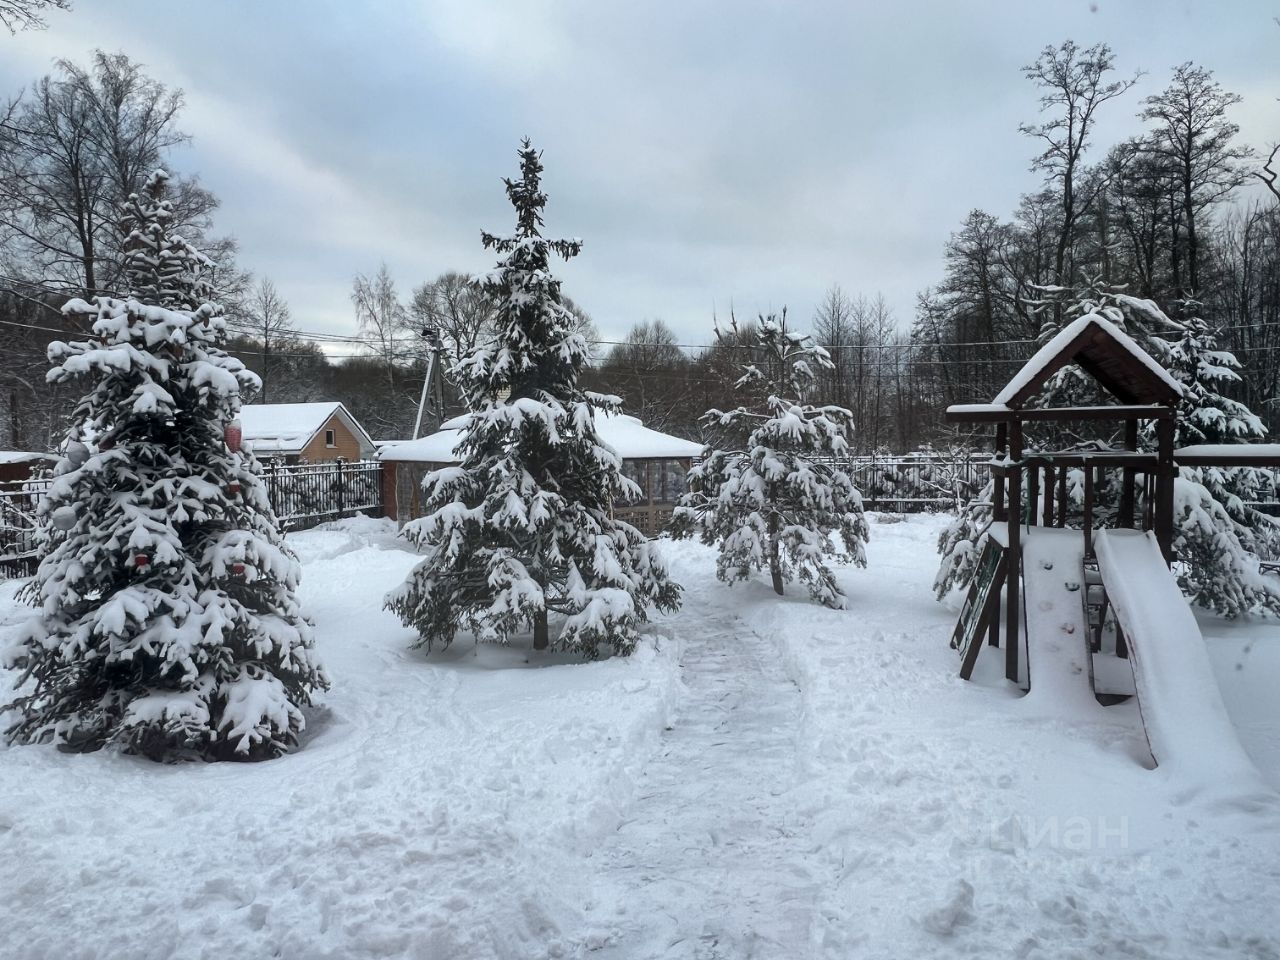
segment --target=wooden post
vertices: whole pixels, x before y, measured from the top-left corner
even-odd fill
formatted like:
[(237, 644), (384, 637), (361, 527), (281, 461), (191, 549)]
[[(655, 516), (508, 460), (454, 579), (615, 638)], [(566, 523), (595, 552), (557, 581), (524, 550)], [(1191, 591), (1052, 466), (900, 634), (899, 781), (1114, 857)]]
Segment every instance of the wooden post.
[(1084, 549), (1084, 557), (1089, 558), (1093, 557), (1092, 536), (1094, 487), (1094, 468), (1086, 462), (1084, 468), (1084, 513), (1083, 517)]
[(996, 591), (996, 596), (992, 597), (993, 611), (988, 630), (988, 645), (994, 647), (999, 647), (1000, 643), (1000, 620), (998, 587)]
[(1155, 535), (1167, 562), (1172, 563), (1174, 470), (1173, 450), (1175, 427), (1175, 420), (1171, 417), (1157, 421), (1157, 436), (1158, 440), (1155, 515)]
[(1056, 473), (1056, 468), (1047, 464), (1044, 469), (1044, 493), (1043, 524), (1047, 527), (1053, 527), (1056, 523), (1055, 485)]
[(1006, 601), (1006, 678), (1016, 684), (1019, 679), (1020, 620), (1021, 614), (1020, 591), (1022, 569), (1021, 542), (1022, 468), (1022, 424), (1016, 417), (1009, 422), (1009, 456), (1015, 464), (1009, 477), (1008, 567)]
[(1034, 464), (1029, 466), (1027, 477), (1028, 481), (1027, 499), (1028, 503), (1028, 517), (1027, 521), (1029, 526), (1035, 526), (1039, 524), (1038, 514), (1040, 507), (1040, 469), (1038, 465)]
[[(1121, 527), (1130, 528), (1134, 527), (1135, 471), (1132, 466), (1125, 466), (1122, 471), (1122, 487), (1118, 515), (1118, 521)], [(1129, 451), (1136, 451), (1137, 447), (1138, 424), (1136, 420), (1126, 420), (1125, 425), (1125, 449)]]
[(1058, 509), (1057, 524), (1058, 528), (1064, 528), (1067, 520), (1068, 506), (1068, 493), (1067, 489), (1068, 479), (1068, 469), (1065, 465), (1059, 468), (1058, 485)]
[(380, 463), (381, 480), (382, 516), (399, 521), (397, 505), (397, 462), (391, 461)]
[[(1007, 521), (1006, 500), (1006, 484), (1005, 477), (997, 472), (994, 477), (994, 494), (993, 517), (995, 521)], [(1007, 423), (999, 423), (996, 430), (995, 459), (999, 459), (1006, 452), (1007, 436)]]

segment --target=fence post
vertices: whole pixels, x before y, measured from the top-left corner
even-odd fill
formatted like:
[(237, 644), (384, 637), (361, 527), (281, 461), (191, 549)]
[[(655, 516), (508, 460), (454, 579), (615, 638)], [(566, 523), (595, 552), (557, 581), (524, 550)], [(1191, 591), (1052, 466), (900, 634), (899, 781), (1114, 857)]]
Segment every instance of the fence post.
[(344, 490), (345, 486), (344, 478), (346, 463), (345, 458), (339, 457), (336, 461), (336, 475), (335, 492), (337, 511), (337, 515), (341, 517), (345, 508)]

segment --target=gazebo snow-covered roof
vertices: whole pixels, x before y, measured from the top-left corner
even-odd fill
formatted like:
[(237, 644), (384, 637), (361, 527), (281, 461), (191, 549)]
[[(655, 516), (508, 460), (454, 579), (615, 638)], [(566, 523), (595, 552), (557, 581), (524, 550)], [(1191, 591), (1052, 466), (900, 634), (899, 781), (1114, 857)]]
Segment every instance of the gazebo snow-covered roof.
[(256, 404), (243, 406), (239, 413), (243, 439), (252, 442), (252, 448), (258, 456), (298, 456), (335, 415), (358, 440), (363, 453), (371, 454), (375, 447), (372, 439), (340, 401), (325, 401), (308, 403)]
[[(684, 459), (700, 456), (703, 445), (645, 427), (637, 417), (621, 414), (596, 413), (595, 417), (598, 435), (624, 460), (657, 459)], [(440, 431), (416, 440), (391, 442), (380, 445), (379, 459), (386, 461), (417, 463), (456, 463), (459, 459), (455, 451), (464, 436), (467, 418), (463, 416), (445, 422)]]
[[(648, 428), (637, 417), (596, 411), (594, 417), (598, 436), (621, 457), (623, 474), (640, 489), (640, 500), (620, 499), (612, 505), (616, 517), (631, 523), (646, 535), (658, 535), (670, 520), (675, 503), (686, 490), (686, 475), (692, 459), (701, 455), (704, 449), (701, 444)], [(384, 477), (395, 517), (400, 523), (420, 516), (421, 504), (418, 491), (423, 475), (430, 470), (459, 462), (458, 447), (466, 433), (469, 418), (465, 415), (445, 422), (437, 433), (414, 440), (387, 442), (379, 445), (378, 459), (384, 464)]]

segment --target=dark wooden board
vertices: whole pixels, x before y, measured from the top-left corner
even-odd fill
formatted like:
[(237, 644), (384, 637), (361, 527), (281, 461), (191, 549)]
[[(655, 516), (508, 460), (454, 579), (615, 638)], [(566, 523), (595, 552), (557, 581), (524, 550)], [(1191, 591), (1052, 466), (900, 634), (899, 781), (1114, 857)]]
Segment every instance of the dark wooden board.
[(960, 676), (966, 680), (970, 678), (979, 652), (984, 644), (982, 640), (993, 616), (998, 616), (1000, 592), (1005, 580), (1007, 569), (1006, 550), (989, 538), (979, 558), (978, 565), (951, 639), (951, 647), (959, 652), (962, 662)]

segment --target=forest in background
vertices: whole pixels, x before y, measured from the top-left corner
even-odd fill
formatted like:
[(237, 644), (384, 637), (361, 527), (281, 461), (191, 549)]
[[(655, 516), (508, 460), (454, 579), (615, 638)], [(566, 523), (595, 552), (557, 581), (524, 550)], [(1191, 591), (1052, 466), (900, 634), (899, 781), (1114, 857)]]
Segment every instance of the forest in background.
[[(1045, 49), (1023, 73), (1040, 95), (1041, 112), (1023, 123), (1030, 163), (1044, 178), (1005, 215), (975, 208), (945, 242), (939, 280), (920, 293), (914, 318), (898, 317), (878, 293), (828, 288), (813, 316), (787, 318), (828, 348), (834, 365), (815, 383), (813, 402), (845, 406), (855, 415), (857, 452), (914, 450), (922, 445), (965, 442), (942, 423), (941, 410), (951, 402), (989, 399), (1058, 324), (1059, 289), (1102, 284), (1155, 300), (1174, 318), (1192, 312), (1204, 318), (1242, 365), (1238, 396), (1275, 432), (1280, 426), (1280, 160), (1275, 144), (1242, 144), (1230, 113), (1241, 98), (1218, 85), (1209, 69), (1188, 62), (1171, 71), (1165, 89), (1140, 101), (1126, 97), (1136, 77), (1122, 73), (1106, 45), (1083, 48), (1071, 42)], [(0, 447), (42, 450), (57, 445), (75, 391), (45, 383), (47, 343), (84, 332), (58, 311), (67, 298), (113, 292), (120, 276), (119, 204), (189, 136), (180, 129), (183, 94), (150, 77), (126, 55), (98, 53), (87, 66), (64, 61), (0, 108)], [(235, 352), (264, 379), (260, 402), (342, 400), (378, 439), (410, 436), (434, 337), (446, 363), (466, 355), (492, 328), (493, 308), (466, 277), (449, 269), (402, 291), (386, 268), (353, 277), (350, 305), (357, 332), (345, 336), (308, 330), (267, 277), (255, 276), (238, 261), (235, 240), (216, 231), (217, 198), (197, 177), (177, 174), (172, 181), (176, 228), (214, 256)], [(587, 308), (572, 306), (595, 357), (589, 387), (622, 396), (625, 409), (654, 427), (697, 439), (702, 411), (734, 405), (733, 384), (752, 353), (749, 318), (739, 318), (740, 339), (712, 336), (730, 317), (708, 317), (706, 336), (687, 343), (658, 317), (639, 322), (617, 341), (603, 340)], [(1134, 116), (1132, 136), (1114, 145), (1093, 143), (1099, 114), (1126, 110)], [(459, 411), (457, 398), (445, 385), (446, 414)]]

